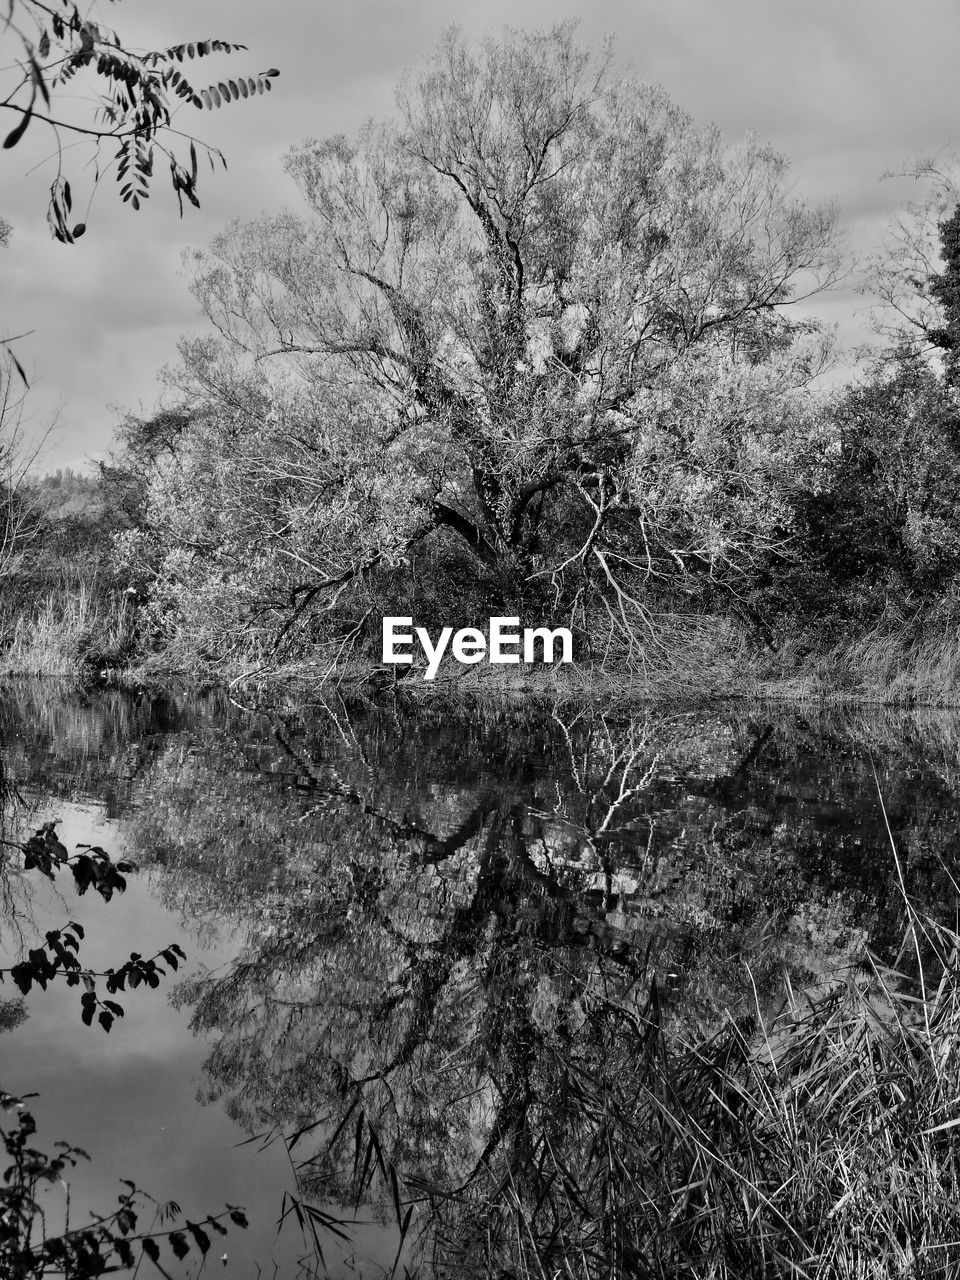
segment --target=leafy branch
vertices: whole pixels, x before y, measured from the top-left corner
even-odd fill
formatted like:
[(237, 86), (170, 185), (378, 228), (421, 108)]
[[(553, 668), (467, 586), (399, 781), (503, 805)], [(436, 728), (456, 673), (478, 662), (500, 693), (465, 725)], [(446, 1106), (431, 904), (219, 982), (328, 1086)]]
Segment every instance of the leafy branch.
[(15, 1124), (0, 1125), (0, 1135), (9, 1160), (0, 1189), (0, 1274), (30, 1280), (61, 1274), (83, 1280), (110, 1272), (135, 1268), (145, 1256), (166, 1276), (161, 1260), (161, 1245), (169, 1249), (177, 1260), (182, 1260), (195, 1248), (204, 1257), (211, 1248), (213, 1235), (225, 1236), (228, 1232), (227, 1222), (244, 1229), (249, 1224), (242, 1209), (228, 1204), (223, 1212), (197, 1221), (186, 1219), (181, 1224), (161, 1230), (138, 1230), (139, 1218), (145, 1208), (154, 1207), (154, 1223), (181, 1216), (180, 1206), (172, 1201), (161, 1205), (129, 1179), (120, 1180), (127, 1190), (120, 1195), (118, 1207), (108, 1215), (95, 1215), (93, 1224), (75, 1230), (69, 1227), (69, 1206), (64, 1232), (36, 1240), (35, 1225), (44, 1221), (44, 1210), (37, 1197), (42, 1185), (62, 1182), (65, 1172), (89, 1157), (81, 1148), (62, 1142), (56, 1143), (57, 1155), (51, 1156), (31, 1144), (37, 1125), (23, 1098), (0, 1090), (0, 1112), (16, 1114)]
[[(138, 54), (126, 47), (117, 33), (85, 17), (72, 0), (46, 4), (38, 0), (10, 0), (0, 31), (20, 43), (19, 56), (14, 58), (16, 82), (6, 95), (0, 88), (0, 107), (20, 117), (1, 144), (8, 151), (19, 144), (33, 121), (40, 121), (54, 132), (57, 150), (57, 172), (50, 189), (48, 220), (54, 239), (71, 244), (86, 232), (86, 221), (72, 219), (73, 193), (62, 171), (61, 132), (80, 134), (98, 145), (112, 139), (120, 144), (114, 156), (122, 201), (137, 209), (148, 196), (156, 150), (169, 160), (172, 186), (183, 212), (183, 195), (198, 208), (196, 139), (173, 128), (173, 112), (185, 102), (202, 111), (269, 92), (279, 71), (275, 67), (252, 76), (238, 76), (196, 87), (179, 68), (186, 61), (247, 50), (246, 46), (216, 39), (176, 44), (165, 49)], [(95, 120), (77, 122), (54, 112), (53, 96), (84, 70), (98, 80)], [(182, 164), (164, 138), (177, 137), (189, 141), (190, 166)], [(202, 144), (214, 169), (216, 159), (226, 163), (220, 150)], [(102, 176), (97, 168), (93, 184), (94, 189)]]
[(108, 902), (115, 892), (122, 893), (126, 887), (125, 875), (136, 871), (136, 865), (124, 859), (115, 863), (101, 847), (79, 843), (76, 847), (84, 852), (71, 855), (58, 837), (56, 831), (57, 821), (46, 822), (24, 843), (4, 840), (0, 843), (21, 851), (24, 857), (23, 870), (38, 870), (50, 880), (54, 880), (57, 872), (65, 867), (72, 872), (79, 895), (91, 887)]
[[(118, 968), (96, 971), (82, 967), (78, 956), (85, 929), (72, 920), (62, 928), (45, 933), (44, 945), (30, 949), (26, 958), (13, 966), (0, 969), (0, 983), (8, 973), (23, 995), (28, 994), (35, 983), (43, 991), (54, 978), (65, 977), (68, 986), (84, 986), (81, 997), (82, 1021), (89, 1026), (95, 1017), (105, 1031), (109, 1032), (116, 1018), (125, 1016), (123, 1008), (117, 1001), (101, 999), (98, 993), (96, 979), (105, 978), (106, 991), (111, 995), (143, 985), (156, 988), (167, 971), (159, 962), (176, 971), (185, 954), (178, 944), (172, 943), (147, 959), (136, 951)], [(135, 864), (122, 860), (116, 862), (99, 846), (78, 844), (79, 853), (71, 855), (56, 835), (56, 821), (45, 823), (23, 844), (5, 840), (0, 842), (23, 853), (23, 870), (36, 870), (52, 881), (63, 867), (71, 871), (79, 894), (92, 887), (106, 902), (126, 888), (126, 875), (136, 870)]]
[[(71, 1228), (68, 1189), (63, 1231), (48, 1235), (45, 1208), (37, 1196), (44, 1185), (64, 1184), (65, 1175), (89, 1156), (80, 1147), (57, 1141), (53, 1156), (32, 1145), (37, 1123), (22, 1098), (0, 1089), (0, 1135), (8, 1160), (0, 1185), (0, 1275), (25, 1280), (41, 1280), (48, 1276), (68, 1276), (75, 1280), (136, 1268), (147, 1257), (164, 1276), (170, 1277), (161, 1260), (167, 1250), (178, 1262), (196, 1249), (205, 1258), (214, 1237), (227, 1235), (229, 1223), (244, 1228), (249, 1224), (242, 1209), (228, 1204), (223, 1212), (198, 1221), (186, 1219), (164, 1228), (164, 1221), (181, 1218), (180, 1206), (172, 1201), (162, 1205), (127, 1178), (117, 1208), (81, 1228)], [(44, 991), (51, 980), (64, 976), (68, 986), (82, 986), (82, 1022), (91, 1026), (95, 1017), (106, 1032), (125, 1011), (118, 1002), (99, 996), (96, 979), (103, 979), (109, 995), (144, 985), (155, 989), (168, 968), (176, 970), (185, 953), (174, 943), (146, 959), (135, 951), (120, 967), (97, 971), (81, 967), (79, 954), (84, 928), (71, 920), (62, 929), (48, 930), (43, 945), (32, 948), (19, 964), (0, 970), (0, 983), (8, 973), (24, 995), (36, 984)], [(23, 869), (38, 871), (52, 881), (63, 868), (69, 869), (81, 894), (91, 887), (107, 901), (126, 888), (125, 874), (136, 869), (133, 863), (112, 860), (100, 847), (81, 844), (72, 856), (56, 835), (56, 822), (47, 822), (23, 843), (0, 841), (23, 854)], [(139, 1216), (152, 1205), (154, 1217), (149, 1229), (139, 1229)], [(15, 1123), (3, 1123), (3, 1115), (16, 1114)]]
[(95, 1016), (105, 1031), (109, 1032), (115, 1019), (125, 1016), (123, 1007), (115, 1001), (101, 999), (97, 993), (96, 978), (106, 978), (105, 988), (112, 995), (128, 987), (132, 990), (141, 985), (157, 988), (166, 971), (157, 961), (162, 960), (174, 971), (185, 956), (178, 944), (172, 944), (146, 959), (134, 951), (121, 967), (98, 971), (82, 968), (78, 956), (79, 944), (84, 935), (83, 926), (71, 921), (61, 930), (49, 930), (45, 936), (45, 946), (33, 948), (29, 951), (26, 959), (9, 968), (0, 968), (0, 983), (8, 973), (23, 995), (28, 994), (35, 983), (43, 991), (54, 978), (64, 976), (68, 986), (85, 986), (81, 997), (82, 1019), (85, 1025), (91, 1025)]

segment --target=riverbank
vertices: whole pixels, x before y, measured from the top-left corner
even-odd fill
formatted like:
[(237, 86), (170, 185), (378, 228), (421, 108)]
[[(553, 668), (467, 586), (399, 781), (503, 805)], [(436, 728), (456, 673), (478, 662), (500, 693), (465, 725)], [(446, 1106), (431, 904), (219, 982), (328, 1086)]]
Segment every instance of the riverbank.
[(152, 684), (170, 680), (248, 690), (356, 690), (375, 697), (397, 694), (416, 699), (445, 695), (532, 695), (602, 701), (677, 700), (687, 702), (735, 700), (911, 706), (960, 706), (960, 632), (955, 628), (879, 624), (868, 631), (828, 640), (810, 631), (787, 636), (774, 646), (761, 646), (743, 626), (727, 618), (675, 620), (668, 637), (639, 639), (631, 653), (595, 655), (566, 664), (465, 665), (445, 656), (433, 679), (426, 679), (424, 661), (410, 666), (386, 666), (372, 657), (342, 654), (335, 646), (292, 660), (220, 660), (177, 652), (142, 653), (123, 611), (104, 616), (82, 595), (63, 604), (48, 603), (32, 618), (19, 621), (0, 659), (0, 673), (10, 676), (54, 676), (117, 684)]

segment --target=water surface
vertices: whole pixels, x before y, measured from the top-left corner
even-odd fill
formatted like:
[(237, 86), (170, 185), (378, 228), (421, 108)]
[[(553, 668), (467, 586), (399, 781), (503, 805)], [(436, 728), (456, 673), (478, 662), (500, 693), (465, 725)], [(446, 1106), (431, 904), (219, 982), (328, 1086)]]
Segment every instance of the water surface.
[[(18, 839), (53, 817), (65, 845), (96, 844), (139, 865), (125, 895), (108, 903), (6, 865), (0, 943), (9, 967), (49, 929), (74, 919), (85, 926), (83, 963), (101, 969), (178, 942), (189, 959), (157, 989), (123, 994), (124, 1017), (107, 1034), (81, 1023), (78, 991), (56, 982), (26, 998), (26, 1019), (0, 1037), (1, 1088), (34, 1092), (41, 1140), (70, 1139), (93, 1158), (74, 1175), (71, 1215), (112, 1205), (122, 1176), (199, 1218), (230, 1203), (245, 1205), (251, 1228), (214, 1241), (215, 1266), (229, 1276), (389, 1274), (404, 1217), (441, 1275), (482, 1271), (491, 1186), (547, 1145), (574, 1166), (586, 1140), (577, 1081), (626, 1071), (652, 1020), (690, 1038), (751, 1007), (776, 1008), (785, 969), (799, 986), (823, 982), (870, 945), (882, 953), (896, 948), (903, 914), (899, 874), (925, 911), (954, 918), (960, 734), (953, 720), (742, 709), (608, 711), (566, 705), (349, 705), (340, 699), (287, 714), (242, 709), (224, 697), (66, 690), (20, 681), (0, 691), (6, 786), (5, 838)], [(300, 1233), (295, 1210), (276, 1223), (293, 1202), (317, 1209), (318, 1235)], [(347, 1244), (324, 1227), (325, 1217), (360, 1220)], [(171, 1276), (197, 1275), (200, 1258), (163, 1258)]]

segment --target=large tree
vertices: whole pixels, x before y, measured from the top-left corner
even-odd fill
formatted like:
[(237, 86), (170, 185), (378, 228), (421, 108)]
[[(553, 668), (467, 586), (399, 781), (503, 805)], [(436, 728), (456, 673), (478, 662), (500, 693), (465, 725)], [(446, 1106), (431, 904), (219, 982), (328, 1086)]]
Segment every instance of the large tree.
[[(220, 337), (184, 344), (184, 366), (174, 378), (199, 426), (181, 456), (199, 448), (256, 513), (257, 543), (271, 563), (290, 567), (267, 594), (302, 609), (373, 565), (399, 561), (429, 533), (446, 530), (491, 583), (489, 601), (516, 602), (549, 581), (552, 599), (570, 612), (601, 608), (625, 636), (646, 622), (649, 586), (704, 581), (736, 594), (746, 566), (789, 540), (789, 520), (777, 482), (805, 428), (798, 393), (816, 370), (785, 305), (830, 283), (837, 270), (832, 209), (809, 207), (792, 195), (785, 160), (752, 138), (730, 149), (715, 128), (699, 128), (659, 90), (613, 76), (609, 51), (597, 57), (577, 47), (571, 23), (544, 34), (512, 33), (471, 50), (455, 30), (445, 35), (428, 72), (400, 89), (398, 120), (366, 126), (355, 140), (306, 141), (286, 157), (309, 211), (232, 224), (194, 264), (196, 295)], [(229, 536), (219, 531), (216, 555), (230, 556)]]

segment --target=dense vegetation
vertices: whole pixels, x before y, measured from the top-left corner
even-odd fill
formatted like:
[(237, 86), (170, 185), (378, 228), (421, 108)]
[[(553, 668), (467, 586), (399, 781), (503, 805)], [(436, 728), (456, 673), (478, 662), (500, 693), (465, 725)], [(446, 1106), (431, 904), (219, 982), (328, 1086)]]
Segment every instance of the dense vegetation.
[(715, 672), (717, 684), (824, 672), (841, 684), (871, 671), (880, 684), (925, 664), (927, 693), (955, 677), (960, 541), (957, 532), (960, 208), (950, 176), (933, 174), (931, 199), (875, 269), (873, 287), (901, 323), (888, 347), (846, 387), (818, 390), (833, 357), (829, 332), (790, 309), (842, 277), (836, 211), (794, 197), (785, 159), (752, 139), (730, 148), (715, 129), (699, 128), (660, 91), (613, 76), (609, 57), (580, 50), (570, 24), (543, 35), (514, 34), (474, 50), (449, 33), (426, 74), (399, 91), (397, 120), (367, 125), (356, 139), (306, 140), (286, 156), (305, 208), (232, 224), (191, 262), (194, 292), (210, 330), (183, 343), (162, 412), (125, 419), (83, 509), (68, 510), (8, 466), (2, 623), (9, 667), (103, 670), (141, 664), (226, 678), (302, 668), (316, 676), (379, 662), (381, 616), (412, 614), (419, 625), (476, 625), (495, 613), (572, 627), (579, 663), (645, 675)]

